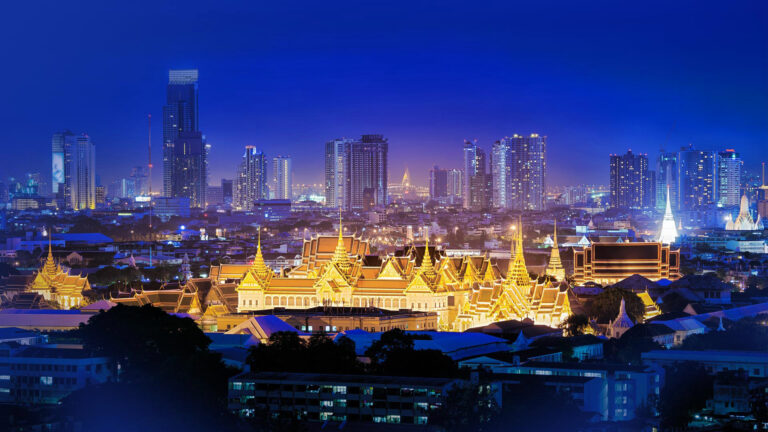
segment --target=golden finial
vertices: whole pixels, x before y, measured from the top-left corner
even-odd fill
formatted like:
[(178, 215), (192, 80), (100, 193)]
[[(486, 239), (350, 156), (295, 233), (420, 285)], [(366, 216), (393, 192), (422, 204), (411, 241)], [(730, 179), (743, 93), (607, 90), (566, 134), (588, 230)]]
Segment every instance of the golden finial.
[(255, 272), (258, 277), (263, 279), (268, 276), (271, 271), (265, 262), (263, 257), (260, 238), (261, 236), (261, 227), (259, 227), (258, 240), (257, 247), (257, 251), (252, 264), (252, 268)]
[(342, 215), (340, 207), (339, 212), (339, 235), (337, 244), (332, 261), (338, 265), (342, 270), (347, 270), (350, 266), (349, 260), (349, 256), (346, 249), (344, 245), (343, 236)]
[(428, 228), (425, 228), (425, 236), (426, 240), (425, 245), (425, 251), (422, 259), (421, 266), (421, 271), (429, 276), (433, 276), (435, 273), (429, 250), (429, 239)]

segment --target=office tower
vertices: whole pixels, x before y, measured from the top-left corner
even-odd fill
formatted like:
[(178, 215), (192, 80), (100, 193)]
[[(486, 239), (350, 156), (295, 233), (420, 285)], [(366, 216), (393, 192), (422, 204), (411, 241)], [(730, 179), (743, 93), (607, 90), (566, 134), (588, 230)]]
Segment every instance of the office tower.
[(233, 179), (222, 179), (221, 182), (222, 195), (222, 199), (224, 204), (233, 204)]
[(447, 172), (447, 195), (449, 199), (449, 204), (462, 204), (462, 198), (464, 178), (463, 171), (459, 169), (449, 169)]
[(273, 158), (272, 180), (274, 187), (274, 199), (291, 200), (292, 198), (292, 160), (290, 156), (279, 156)]
[(133, 196), (148, 196), (149, 192), (149, 179), (148, 174), (147, 167), (143, 166), (136, 166), (132, 168), (131, 173), (129, 177), (133, 182), (133, 190), (132, 192)]
[(512, 153), (510, 150), (510, 140), (504, 139), (493, 144), (491, 155), (491, 164), (492, 192), (491, 203), (494, 208), (510, 208), (513, 204), (512, 192), (514, 188), (512, 184)]
[(464, 180), (463, 203), (464, 207), (473, 210), (483, 210), (488, 208), (489, 204), (489, 198), (490, 178), (486, 171), (486, 155), (483, 149), (478, 146), (476, 141), (472, 142), (465, 140), (463, 149), (464, 159), (464, 172), (465, 176)]
[(723, 206), (737, 206), (740, 202), (741, 176), (741, 171), (742, 161), (738, 154), (732, 149), (728, 149), (719, 153), (717, 164), (717, 187), (718, 205)]
[(219, 205), (224, 203), (223, 196), (222, 186), (209, 185), (207, 189), (207, 202), (211, 205)]
[(95, 148), (90, 138), (87, 134), (83, 134), (76, 137), (70, 152), (65, 151), (65, 156), (70, 155), (68, 183), (64, 186), (69, 195), (69, 207), (75, 210), (90, 209), (95, 209), (96, 200), (95, 153)]
[(246, 146), (242, 161), (238, 169), (236, 177), (234, 181), (234, 206), (239, 209), (244, 210), (251, 210), (256, 200), (264, 199), (268, 199), (267, 181), (267, 177), (266, 173), (267, 167), (266, 157), (263, 152), (258, 151), (254, 146)]
[(72, 148), (74, 141), (74, 134), (68, 130), (54, 133), (52, 137), (52, 165), (51, 188), (51, 192), (55, 195), (59, 194), (59, 187), (65, 185), (68, 167), (66, 162), (68, 158), (66, 153)]
[(524, 136), (516, 134), (496, 142), (493, 147), (491, 161), (491, 185), (493, 206), (499, 208), (510, 208), (522, 210), (543, 210), (545, 202), (546, 180), (546, 137), (535, 134)]
[[(651, 194), (649, 187), (650, 183), (649, 179), (647, 154), (633, 154), (630, 149), (625, 155), (610, 155), (610, 203), (613, 208), (639, 209), (646, 208), (651, 202), (655, 203), (655, 194)], [(653, 196), (653, 200), (649, 199)]]
[(107, 197), (110, 198), (120, 198), (118, 199), (134, 198), (137, 194), (134, 180), (130, 178), (122, 178), (113, 182), (108, 186), (107, 191)]
[(691, 144), (688, 148), (682, 148), (678, 154), (678, 209), (686, 211), (717, 204), (717, 154), (712, 151), (702, 151), (694, 149)]
[(388, 197), (387, 193), (388, 179), (388, 140), (379, 134), (362, 135), (361, 139), (350, 144), (345, 167), (347, 180), (346, 185), (345, 210), (368, 210), (374, 207), (386, 206)]
[(172, 196), (174, 187), (172, 183), (174, 176), (174, 169), (173, 164), (176, 157), (174, 145), (181, 132), (195, 132), (199, 131), (198, 116), (198, 70), (169, 70), (169, 80), (166, 90), (166, 104), (163, 108), (163, 192), (165, 196)]
[(341, 138), (327, 142), (325, 146), (325, 188), (326, 206), (334, 208), (344, 208), (346, 203), (347, 175), (347, 157), (349, 152), (349, 148), (355, 140), (347, 138)]
[(678, 194), (678, 179), (677, 181), (678, 169), (677, 163), (678, 159), (678, 154), (674, 152), (666, 152), (662, 150), (657, 158), (656, 167), (656, 172), (655, 205), (657, 210), (665, 210), (667, 199), (667, 192), (669, 192), (669, 200), (673, 209), (676, 209), (679, 201)]
[(205, 208), (206, 204), (207, 180), (207, 150), (204, 138), (200, 132), (184, 132), (179, 133), (174, 142), (173, 147), (174, 154), (170, 196), (189, 198), (191, 207)]
[(430, 199), (439, 202), (444, 202), (448, 196), (448, 170), (440, 169), (436, 164), (431, 171), (430, 169), (429, 182), (429, 187)]

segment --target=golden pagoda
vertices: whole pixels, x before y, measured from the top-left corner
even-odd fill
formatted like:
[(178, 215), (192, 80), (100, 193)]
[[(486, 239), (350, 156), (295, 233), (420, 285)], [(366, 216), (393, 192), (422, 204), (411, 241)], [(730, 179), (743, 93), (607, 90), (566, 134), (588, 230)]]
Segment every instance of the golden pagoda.
[(52, 235), (49, 235), (49, 245), (48, 254), (42, 267), (36, 274), (34, 279), (25, 291), (38, 293), (44, 297), (46, 301), (58, 303), (59, 307), (63, 309), (69, 309), (78, 308), (85, 304), (82, 292), (91, 288), (86, 277), (76, 276), (63, 271), (55, 262), (52, 252), (52, 243), (51, 239)]
[(566, 279), (565, 270), (561, 261), (559, 247), (557, 239), (557, 222), (555, 219), (554, 226), (553, 241), (553, 245), (551, 251), (550, 259), (548, 265), (546, 269), (546, 275), (551, 276), (557, 278), (557, 280), (562, 281)]

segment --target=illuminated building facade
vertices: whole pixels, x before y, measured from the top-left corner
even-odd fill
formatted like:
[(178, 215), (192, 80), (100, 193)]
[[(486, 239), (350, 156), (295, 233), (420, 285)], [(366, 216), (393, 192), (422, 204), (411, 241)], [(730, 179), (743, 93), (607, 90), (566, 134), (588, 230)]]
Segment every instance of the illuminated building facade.
[[(492, 162), (501, 177), (498, 181), (500, 185), (504, 184), (504, 193), (499, 195), (506, 195), (505, 200), (506, 207), (523, 210), (543, 210), (546, 196), (546, 137), (535, 133), (528, 136), (516, 135), (506, 137), (499, 142), (499, 158), (506, 161), (501, 165), (497, 166), (495, 151)], [(506, 179), (502, 178), (509, 172)], [(502, 152), (507, 152), (506, 158)]]
[(442, 330), (463, 330), (501, 320), (530, 318), (539, 323), (556, 325), (571, 313), (566, 287), (550, 283), (548, 279), (531, 280), (525, 265), (522, 246), (522, 238), (518, 236), (515, 246), (515, 254), (505, 275), (485, 256), (441, 256), (437, 250), (428, 246), (409, 248), (402, 256), (370, 257), (368, 242), (353, 236), (342, 236), (340, 231), (339, 237), (321, 236), (305, 241), (300, 265), (279, 275), (272, 271), (264, 262), (260, 242), (253, 263), (249, 265), (222, 264), (211, 269), (211, 285), (236, 283), (238, 313), (281, 307), (307, 309), (319, 306), (360, 307), (369, 306), (387, 310), (407, 309), (437, 313), (438, 328)]
[(198, 69), (190, 70), (170, 70), (168, 84), (166, 88), (166, 104), (163, 108), (163, 192), (164, 196), (171, 197), (173, 192), (174, 165), (176, 153), (174, 149), (175, 143), (181, 132), (197, 132), (199, 127), (198, 112)]
[(489, 205), (490, 185), (491, 181), (486, 171), (486, 155), (484, 150), (478, 146), (476, 140), (471, 142), (465, 139), (463, 150), (464, 163), (463, 206), (466, 209), (479, 210), (487, 209)]
[(50, 301), (57, 302), (62, 309), (73, 309), (85, 305), (85, 301), (82, 294), (83, 290), (89, 290), (90, 286), (86, 277), (71, 275), (61, 269), (54, 261), (51, 245), (49, 245), (48, 255), (41, 269), (38, 271), (33, 280), (25, 289), (26, 292), (33, 292), (42, 295), (46, 301)]
[(727, 218), (725, 229), (729, 231), (744, 231), (763, 230), (763, 222), (761, 217), (758, 213), (757, 220), (753, 219), (749, 206), (749, 200), (745, 193), (741, 198), (739, 214), (734, 222), (729, 214)]
[(649, 175), (647, 154), (633, 154), (630, 149), (625, 155), (610, 155), (610, 203), (613, 208), (640, 209), (652, 206), (655, 202), (655, 193), (652, 193), (651, 187), (652, 183)]
[(75, 138), (70, 157), (67, 184), (64, 191), (69, 194), (69, 207), (75, 210), (90, 209), (94, 209), (96, 204), (95, 149), (94, 145), (90, 138), (87, 134), (81, 134)]
[(677, 209), (678, 199), (678, 183), (677, 179), (678, 171), (677, 163), (678, 157), (676, 152), (665, 152), (662, 150), (657, 159), (655, 174), (656, 180), (656, 186), (655, 190), (656, 194), (656, 208), (659, 210), (665, 209), (668, 192), (670, 196), (670, 201), (673, 205), (673, 209)]
[(717, 166), (718, 174), (717, 172), (718, 204), (725, 207), (739, 205), (741, 182), (741, 171), (742, 161), (738, 153), (731, 149), (719, 153), (718, 157)]
[(442, 204), (461, 204), (463, 184), (463, 172), (458, 169), (441, 169), (435, 165), (430, 172), (430, 183), (429, 187), (430, 199), (438, 202)]
[(633, 275), (637, 274), (654, 281), (662, 279), (675, 280), (679, 278), (680, 256), (679, 251), (671, 251), (670, 246), (657, 242), (650, 243), (594, 243), (590, 246), (574, 252), (574, 282), (579, 285), (589, 282), (594, 282), (605, 286), (613, 284)]
[(292, 160), (290, 156), (279, 156), (273, 158), (273, 162), (272, 179), (274, 187), (274, 195), (273, 199), (284, 200), (289, 200), (293, 199), (292, 186), (293, 179)]
[(71, 162), (71, 153), (74, 146), (74, 139), (75, 135), (71, 132), (67, 130), (53, 134), (52, 139), (52, 162), (51, 191), (54, 195), (61, 194), (63, 196), (68, 197), (64, 190), (60, 192), (59, 188), (65, 188), (67, 183), (67, 179), (70, 175), (69, 171), (70, 167), (68, 162)]
[(233, 191), (234, 195), (233, 202), (235, 208), (242, 210), (251, 210), (256, 200), (268, 199), (267, 186), (267, 163), (265, 154), (257, 149), (253, 146), (246, 146), (242, 161), (238, 168), (237, 174), (234, 180)]
[(204, 208), (207, 204), (206, 196), (207, 192), (207, 162), (208, 148), (203, 135), (199, 132), (185, 132), (179, 133), (174, 142), (174, 154), (170, 196), (188, 198), (192, 207)]
[(325, 188), (326, 206), (334, 208), (345, 208), (346, 198), (347, 157), (349, 149), (354, 140), (349, 138), (341, 138), (327, 142), (325, 146)]
[(682, 149), (678, 154), (678, 194), (679, 202), (677, 207), (681, 210), (692, 210), (717, 204), (717, 154), (712, 151), (698, 151), (691, 146), (687, 149)]

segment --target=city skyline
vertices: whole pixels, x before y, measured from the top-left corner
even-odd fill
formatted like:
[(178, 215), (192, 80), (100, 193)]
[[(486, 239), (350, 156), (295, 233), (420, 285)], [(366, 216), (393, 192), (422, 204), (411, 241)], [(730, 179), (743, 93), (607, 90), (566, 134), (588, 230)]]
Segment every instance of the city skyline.
[[(416, 8), (412, 17), (360, 5), (313, 10), (307, 5), (294, 24), (307, 27), (299, 37), (317, 33), (318, 38), (297, 57), (281, 54), (283, 47), (294, 47), (298, 39), (287, 34), (295, 28), (277, 29), (268, 24), (220, 54), (213, 49), (232, 40), (228, 27), (256, 14), (246, 5), (239, 16), (210, 12), (210, 30), (190, 37), (189, 46), (200, 45), (200, 50), (181, 49), (169, 55), (166, 48), (180, 41), (175, 36), (163, 43), (149, 44), (179, 27), (157, 31), (152, 23), (175, 12), (194, 25), (206, 17), (195, 3), (183, 11), (159, 10), (147, 22), (148, 36), (86, 43), (62, 72), (42, 81), (26, 68), (1, 71), (4, 80), (18, 84), (9, 90), (3, 116), (9, 121), (10, 157), (26, 162), (2, 167), (2, 176), (49, 171), (50, 160), (38, 160), (54, 132), (66, 129), (88, 132), (99, 149), (97, 160), (103, 185), (112, 182), (146, 160), (146, 114), (161, 117), (169, 69), (197, 68), (200, 72), (200, 127), (212, 145), (209, 184), (231, 177), (244, 145), (255, 145), (269, 155), (293, 153), (296, 182), (321, 184), (323, 144), (338, 137), (375, 133), (390, 138), (390, 178), (397, 178), (409, 166), (415, 184), (428, 184), (428, 166), (460, 167), (462, 141), (476, 138), (487, 153), (495, 141), (509, 135), (539, 133), (548, 137), (550, 184), (573, 183), (568, 173), (579, 169), (581, 183), (607, 183), (608, 173), (604, 168), (609, 153), (630, 149), (653, 156), (661, 147), (671, 151), (692, 142), (697, 148), (716, 151), (734, 147), (753, 172), (766, 157), (768, 103), (754, 94), (765, 94), (766, 44), (759, 18), (766, 6), (757, 3), (722, 11), (711, 5), (697, 3), (695, 9), (682, 3), (639, 14), (627, 27), (603, 19), (612, 14), (625, 17), (637, 11), (623, 6), (562, 8), (548, 16), (546, 31), (574, 35), (574, 41), (559, 50), (534, 22), (510, 28), (492, 16), (539, 16), (544, 12), (533, 6), (492, 6), (465, 17), (457, 5), (447, 5), (434, 19), (421, 20), (435, 11), (426, 7)], [(72, 13), (53, 7), (29, 28), (5, 28), (35, 44), (79, 44), (92, 33), (76, 30), (52, 39), (56, 25), (39, 29)], [(9, 58), (43, 71), (66, 54), (31, 57), (13, 46)], [(408, 37), (355, 24), (356, 19), (379, 14)], [(154, 191), (160, 191), (161, 122), (155, 122), (153, 131), (155, 155)], [(313, 25), (315, 11), (362, 37), (341, 39), (340, 31)], [(67, 102), (68, 109), (51, 118), (49, 109), (36, 102), (42, 94), (54, 94), (52, 107)], [(498, 31), (454, 31), (464, 19)], [(341, 66), (321, 72), (308, 63), (320, 56)], [(101, 17), (93, 25), (119, 27), (125, 24)], [(289, 12), (277, 6), (263, 15), (276, 17)], [(113, 43), (120, 57), (105, 52), (101, 43)], [(416, 55), (424, 49), (431, 53), (423, 59)], [(262, 37), (272, 30), (279, 39)], [(608, 30), (613, 40), (602, 40)], [(426, 71), (437, 74), (426, 80)]]

